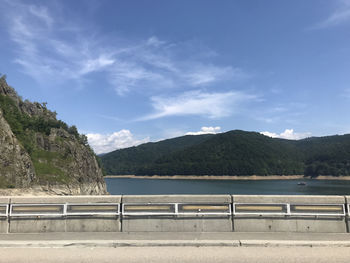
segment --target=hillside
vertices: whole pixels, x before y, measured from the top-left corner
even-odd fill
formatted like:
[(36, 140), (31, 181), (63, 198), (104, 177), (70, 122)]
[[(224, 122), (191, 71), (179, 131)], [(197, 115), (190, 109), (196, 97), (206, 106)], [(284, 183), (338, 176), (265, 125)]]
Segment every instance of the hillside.
[[(292, 175), (303, 174), (309, 176), (327, 175), (344, 176), (350, 175), (350, 135), (322, 137), (318, 138), (312, 138), (296, 141), (281, 139), (271, 138), (258, 133), (236, 130), (229, 132), (208, 136), (203, 140), (198, 140), (196, 136), (187, 136), (168, 140), (151, 144), (146, 144), (136, 147), (114, 151), (102, 157), (102, 161), (108, 174), (164, 175)], [(175, 146), (180, 138), (186, 138), (187, 143), (177, 148)], [(155, 149), (162, 144), (162, 151), (154, 154)]]
[(190, 136), (184, 136), (172, 139), (164, 140), (159, 142), (153, 143), (149, 143), (143, 144), (137, 147), (133, 147), (121, 150), (117, 150), (107, 154), (100, 156), (104, 166), (107, 174), (113, 174), (118, 170), (117, 174), (134, 174), (138, 171), (142, 169), (147, 169), (148, 166), (152, 167), (153, 162), (158, 159), (164, 156), (181, 150), (200, 143), (206, 140), (213, 135), (206, 134), (208, 135)]
[(80, 135), (74, 125), (70, 127), (62, 121), (56, 119), (56, 113), (48, 110), (45, 103), (33, 103), (26, 100), (24, 101), (19, 97), (14, 89), (7, 84), (5, 76), (1, 76), (0, 81), (0, 189), (32, 189), (53, 194), (106, 194), (106, 187), (103, 178), (102, 170), (95, 155), (89, 146), (85, 135)]

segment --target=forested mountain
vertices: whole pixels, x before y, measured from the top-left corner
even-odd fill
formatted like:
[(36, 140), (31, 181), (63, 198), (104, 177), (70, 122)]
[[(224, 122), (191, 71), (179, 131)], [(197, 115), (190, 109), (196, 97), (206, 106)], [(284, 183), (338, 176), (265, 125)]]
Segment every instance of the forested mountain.
[(105, 173), (112, 174), (134, 174), (138, 171), (145, 169), (151, 168), (155, 160), (157, 160), (162, 157), (200, 143), (204, 141), (213, 136), (214, 135), (206, 134), (207, 135), (189, 136), (185, 136), (172, 139), (164, 140), (159, 142), (153, 143), (152, 142), (140, 145), (141, 146), (128, 148), (121, 150), (117, 150), (110, 153), (105, 154), (100, 157), (103, 163), (103, 166), (107, 168)]
[(162, 175), (298, 175), (303, 174), (309, 176), (327, 175), (342, 176), (350, 176), (350, 135), (321, 137), (315, 137), (297, 141), (273, 138), (268, 137), (256, 132), (250, 132), (235, 130), (228, 132), (214, 135), (186, 136), (153, 143), (144, 144), (139, 146), (115, 151), (102, 156), (102, 162), (108, 174)]

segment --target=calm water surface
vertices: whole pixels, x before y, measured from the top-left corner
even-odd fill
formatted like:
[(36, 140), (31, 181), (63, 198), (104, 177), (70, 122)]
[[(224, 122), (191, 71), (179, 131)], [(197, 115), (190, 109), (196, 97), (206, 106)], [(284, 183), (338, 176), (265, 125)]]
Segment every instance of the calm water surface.
[[(330, 180), (202, 180), (158, 179), (143, 179), (121, 178), (106, 178), (107, 189), (110, 194), (118, 195), (123, 194), (134, 195), (159, 194), (248, 194), (271, 195), (277, 194), (280, 195), (350, 195), (350, 181)], [(297, 182), (306, 182), (307, 185), (301, 186)]]

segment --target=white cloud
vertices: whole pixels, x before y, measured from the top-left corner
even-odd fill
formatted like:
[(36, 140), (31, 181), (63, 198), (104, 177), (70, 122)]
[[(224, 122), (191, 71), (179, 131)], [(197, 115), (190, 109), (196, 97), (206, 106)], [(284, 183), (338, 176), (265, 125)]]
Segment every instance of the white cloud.
[[(168, 89), (179, 90), (184, 90), (206, 86), (219, 82), (245, 79), (249, 75), (241, 69), (227, 65), (219, 65), (208, 62), (198, 46), (194, 47), (187, 43), (170, 43), (155, 36), (144, 39), (129, 41), (125, 39), (121, 40), (116, 37), (101, 37), (98, 32), (92, 32), (83, 24), (73, 24), (60, 16), (59, 12), (64, 13), (63, 7), (59, 8), (49, 8), (43, 5), (29, 5), (24, 2), (10, 2), (5, 2), (6, 15), (3, 19), (8, 28), (11, 39), (15, 43), (14, 50), (16, 57), (15, 62), (21, 66), (24, 72), (39, 82), (45, 84), (72, 80), (81, 83), (93, 73), (98, 72), (110, 83), (119, 95), (125, 95), (131, 92), (137, 92), (148, 95), (150, 91), (164, 91)], [(206, 54), (214, 51), (206, 50)], [(184, 55), (187, 51), (191, 55)], [(44, 2), (49, 6), (49, 2)]]
[(165, 41), (162, 41), (157, 38), (158, 37), (153, 36), (151, 37), (147, 40), (147, 44), (152, 46), (152, 45), (156, 47), (158, 47), (166, 43)]
[(293, 129), (286, 129), (285, 131), (279, 134), (266, 131), (264, 132), (259, 132), (262, 134), (269, 137), (275, 138), (279, 138), (293, 140), (297, 140), (306, 138), (311, 137), (311, 133), (310, 132), (300, 133), (295, 133)]
[(131, 132), (124, 129), (117, 132), (110, 134), (88, 133), (87, 135), (89, 143), (96, 153), (98, 154), (110, 152), (117, 149), (125, 148), (139, 145), (140, 144), (149, 142), (150, 138), (146, 138), (138, 140), (139, 139), (135, 139)]
[(350, 1), (348, 0), (339, 0), (341, 1), (337, 1), (338, 5), (337, 9), (326, 18), (325, 20), (318, 23), (312, 27), (310, 28), (313, 29), (319, 29), (326, 28), (339, 25), (350, 21)]
[(51, 16), (49, 14), (47, 8), (42, 6), (38, 6), (30, 5), (28, 11), (29, 9), (29, 12), (41, 20), (45, 22), (47, 26), (51, 26), (53, 24), (53, 20)]
[(225, 80), (225, 78), (234, 76), (237, 80), (238, 79), (242, 78), (243, 79), (248, 77), (248, 75), (243, 72), (239, 69), (235, 69), (231, 67), (219, 67), (212, 65), (199, 65), (193, 69), (194, 70), (186, 75), (185, 75), (189, 84), (193, 86), (199, 86), (209, 84), (216, 81), (221, 80)]
[(220, 118), (229, 116), (237, 111), (238, 111), (238, 105), (244, 102), (253, 100), (257, 98), (256, 96), (247, 94), (242, 92), (234, 91), (218, 93), (208, 93), (196, 90), (197, 91), (186, 92), (176, 97), (160, 97), (158, 96), (152, 97), (152, 105), (155, 111), (153, 114), (145, 116), (140, 120), (148, 120), (171, 116), (196, 115), (211, 118)]
[(187, 132), (186, 135), (194, 135), (211, 134), (215, 134), (220, 132), (221, 128), (222, 127), (216, 126), (218, 127), (202, 127), (200, 131), (194, 132)]
[(85, 63), (80, 71), (80, 74), (88, 74), (88, 73), (101, 70), (106, 67), (114, 64), (115, 62), (115, 60), (107, 57), (104, 55), (100, 55), (98, 58), (94, 59), (90, 59), (85, 61)]

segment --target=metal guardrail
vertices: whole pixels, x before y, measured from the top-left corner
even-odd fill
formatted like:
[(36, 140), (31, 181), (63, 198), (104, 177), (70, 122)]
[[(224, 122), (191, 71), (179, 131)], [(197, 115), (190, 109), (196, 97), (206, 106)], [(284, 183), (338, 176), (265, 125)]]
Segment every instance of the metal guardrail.
[(10, 211), (9, 216), (12, 217), (27, 217), (34, 216), (57, 217), (62, 217), (76, 215), (82, 216), (105, 215), (120, 215), (120, 203), (97, 203), (79, 204), (75, 204), (67, 203), (65, 204), (11, 204), (9, 211)]
[(309, 215), (320, 216), (345, 216), (346, 214), (345, 205), (343, 204), (291, 204), (290, 207), (290, 211), (291, 215), (300, 215), (305, 216)]
[(110, 215), (117, 216), (166, 216), (189, 215), (219, 215), (224, 216), (259, 215), (302, 216), (350, 216), (350, 204), (345, 205), (343, 204), (301, 204), (279, 203), (208, 203), (125, 203), (121, 204), (117, 203), (66, 203), (64, 204), (0, 204), (0, 217), (21, 217), (40, 216), (49, 217), (82, 216)]
[(38, 216), (60, 217), (64, 216), (64, 205), (62, 204), (11, 204), (10, 207), (10, 211), (9, 216), (12, 217), (19, 217)]
[(118, 203), (101, 203), (87, 204), (69, 203), (65, 205), (66, 207), (66, 211), (65, 215), (69, 216), (72, 215), (86, 216), (93, 215), (115, 215), (119, 216), (120, 214), (120, 204)]
[(274, 203), (233, 203), (233, 215), (269, 215), (300, 216), (346, 216), (345, 205), (343, 204), (298, 204), (282, 203), (278, 204)]
[(231, 215), (231, 209), (230, 204), (211, 204), (189, 203), (122, 203), (122, 215), (131, 216), (138, 216), (157, 215), (162, 216), (173, 215), (171, 216), (180, 215)]
[(0, 204), (0, 217), (8, 217), (8, 212), (9, 208), (8, 210), (9, 205), (5, 204)]
[(284, 203), (233, 203), (233, 215), (285, 215), (289, 213), (289, 208), (288, 204)]

